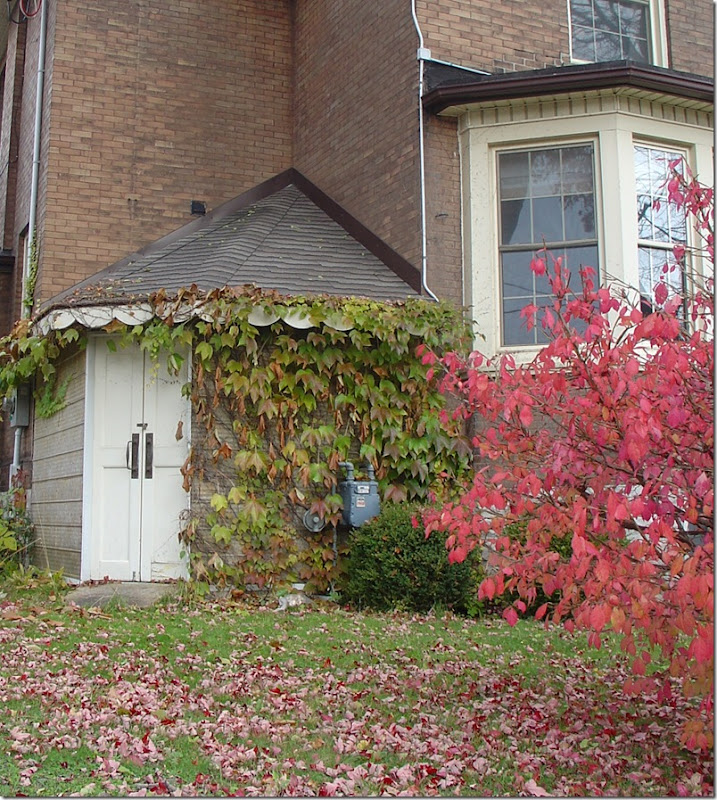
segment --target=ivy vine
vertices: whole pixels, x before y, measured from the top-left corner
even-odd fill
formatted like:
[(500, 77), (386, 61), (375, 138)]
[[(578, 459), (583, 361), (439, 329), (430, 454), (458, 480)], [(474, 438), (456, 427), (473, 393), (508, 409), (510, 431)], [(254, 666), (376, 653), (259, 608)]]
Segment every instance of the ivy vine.
[(30, 314), (34, 305), (35, 290), (37, 282), (39, 262), (39, 253), (36, 232), (32, 238), (29, 245), (29, 255), (27, 275), (25, 286), (25, 293), (23, 299), (23, 307)]
[[(162, 291), (149, 299), (156, 316), (145, 323), (129, 327), (115, 321), (105, 329), (119, 337), (119, 347), (135, 343), (176, 374), (191, 353), (192, 379), (183, 389), (192, 406), (192, 447), (182, 471), (184, 487), (192, 496), (192, 514), (182, 535), (190, 547), (194, 577), (200, 581), (269, 588), (297, 580), (323, 590), (337, 578), (336, 531), (343, 504), (337, 490), (341, 460), (374, 465), (383, 502), (414, 500), (451, 492), (469, 477), (471, 466), (471, 449), (459, 426), (442, 424), (438, 415), (445, 402), (416, 349), (424, 343), (434, 352), (464, 348), (470, 340), (460, 314), (449, 306), (415, 299), (394, 303), (328, 297), (292, 298), (247, 287), (202, 293), (191, 287), (170, 298)], [(0, 394), (10, 392), (15, 384), (39, 374), (47, 385), (61, 350), (89, 332), (73, 328), (40, 336), (22, 322), (9, 337), (0, 341)], [(309, 533), (301, 524), (306, 509), (323, 518), (327, 525), (320, 533)], [(283, 320), (300, 313), (313, 327), (296, 329)], [(264, 328), (249, 321), (258, 310), (276, 321)]]

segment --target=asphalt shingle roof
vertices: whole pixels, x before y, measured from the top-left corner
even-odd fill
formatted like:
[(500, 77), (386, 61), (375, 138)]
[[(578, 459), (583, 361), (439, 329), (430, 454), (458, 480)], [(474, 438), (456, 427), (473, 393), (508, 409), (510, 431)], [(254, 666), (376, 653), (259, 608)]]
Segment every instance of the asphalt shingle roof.
[[(420, 293), (419, 275), (413, 267), (364, 228), (298, 173), (290, 170), (255, 191), (223, 205), (207, 216), (191, 223), (78, 284), (50, 301), (48, 306), (67, 305), (102, 300), (124, 301), (163, 289), (169, 292), (195, 284), (201, 290), (252, 284), (284, 294), (328, 294), (336, 296), (363, 296), (379, 300), (400, 300)], [(250, 202), (241, 200), (259, 195), (260, 199)]]

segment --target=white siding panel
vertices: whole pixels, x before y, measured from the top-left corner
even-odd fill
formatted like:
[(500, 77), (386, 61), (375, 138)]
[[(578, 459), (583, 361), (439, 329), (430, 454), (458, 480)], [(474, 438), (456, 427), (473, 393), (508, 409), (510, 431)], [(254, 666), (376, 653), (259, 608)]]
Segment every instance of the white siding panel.
[(47, 419), (35, 418), (34, 425), (33, 479), (31, 501), (31, 514), (36, 527), (36, 542), (33, 559), (41, 566), (54, 570), (62, 570), (66, 577), (80, 578), (83, 450), (84, 430), (85, 352), (75, 352), (57, 363), (57, 386), (68, 380), (65, 407)]

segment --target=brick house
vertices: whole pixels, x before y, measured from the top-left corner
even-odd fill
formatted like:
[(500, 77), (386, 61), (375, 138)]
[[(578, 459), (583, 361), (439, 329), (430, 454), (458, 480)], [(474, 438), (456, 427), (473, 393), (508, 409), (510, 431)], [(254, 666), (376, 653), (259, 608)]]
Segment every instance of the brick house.
[[(0, 336), (20, 317), (30, 287), (34, 313), (61, 312), (66, 292), (107, 268), (115, 276), (140, 257), (151, 259), (168, 235), (184, 243), (194, 230), (292, 187), (327, 237), (340, 224), (352, 242), (344, 257), (355, 266), (371, 258), (377, 279), (362, 282), (360, 269), (338, 292), (371, 293), (372, 286), (388, 286), (391, 298), (417, 293), (444, 298), (469, 308), (490, 350), (530, 354), (541, 343), (518, 324), (518, 309), (542, 294), (528, 270), (530, 255), (544, 238), (572, 264), (594, 262), (604, 277), (621, 279), (649, 294), (663, 253), (686, 235), (676, 220), (653, 212), (667, 160), (681, 156), (705, 182), (712, 175), (713, 107), (713, 4), (706, 0), (389, 0), (371, 4), (342, 0), (239, 0), (152, 4), (137, 0), (14, 0), (0, 29), (2, 105), (0, 121)], [(18, 438), (6, 425), (0, 443), (0, 483), (7, 485), (11, 461), (33, 474), (33, 505), (49, 507), (74, 497), (65, 519), (68, 537), (81, 536), (86, 395), (78, 393), (72, 425), (61, 437), (74, 445), (53, 450), (52, 433), (33, 425)], [(50, 560), (75, 577), (91, 576), (80, 563), (80, 546), (55, 543)], [(64, 487), (40, 468), (39, 451), (63, 457)], [(249, 274), (268, 289), (283, 285), (258, 259)], [(332, 291), (331, 278), (285, 285), (286, 291)], [(28, 254), (35, 239), (37, 265)]]

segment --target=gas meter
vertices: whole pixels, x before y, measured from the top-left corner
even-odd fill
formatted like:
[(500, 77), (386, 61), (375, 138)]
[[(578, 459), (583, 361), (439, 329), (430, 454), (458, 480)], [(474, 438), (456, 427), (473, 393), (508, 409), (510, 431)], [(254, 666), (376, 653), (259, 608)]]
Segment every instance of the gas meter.
[(354, 465), (350, 462), (341, 462), (339, 466), (346, 470), (346, 478), (339, 483), (338, 489), (343, 501), (343, 522), (350, 527), (357, 527), (380, 514), (380, 504), (378, 492), (378, 484), (375, 478), (373, 466), (367, 462), (366, 466), (367, 480), (355, 480), (354, 475)]

